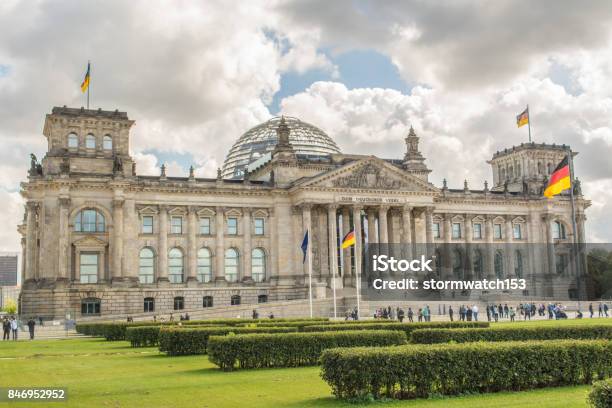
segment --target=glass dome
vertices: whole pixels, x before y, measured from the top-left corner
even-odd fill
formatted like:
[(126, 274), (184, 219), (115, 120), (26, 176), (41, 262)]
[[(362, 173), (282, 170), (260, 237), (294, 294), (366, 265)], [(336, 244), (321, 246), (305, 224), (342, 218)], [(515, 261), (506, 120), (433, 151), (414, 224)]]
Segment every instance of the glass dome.
[[(275, 117), (250, 129), (235, 142), (225, 159), (222, 171), (223, 178), (234, 179), (241, 179), (246, 168), (254, 168), (268, 161), (271, 157), (271, 153), (278, 141), (276, 130), (282, 117)], [(304, 122), (294, 117), (285, 116), (285, 121), (290, 130), (289, 139), (297, 154), (315, 155), (319, 156), (340, 153), (338, 146), (327, 134), (320, 129), (310, 124)]]

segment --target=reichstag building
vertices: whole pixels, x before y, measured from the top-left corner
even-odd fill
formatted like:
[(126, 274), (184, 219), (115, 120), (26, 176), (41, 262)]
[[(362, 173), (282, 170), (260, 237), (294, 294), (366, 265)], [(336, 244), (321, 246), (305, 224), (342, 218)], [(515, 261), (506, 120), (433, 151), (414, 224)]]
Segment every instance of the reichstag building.
[[(430, 183), (428, 165), (435, 165), (436, 157), (425, 158), (420, 151), (418, 134), (411, 128), (403, 141), (397, 140), (398, 157), (386, 158), (342, 152), (332, 138), (319, 128), (292, 117), (276, 117), (247, 131), (232, 146), (216, 178), (196, 178), (192, 169), (186, 177), (168, 177), (163, 165), (158, 176), (140, 175), (129, 152), (130, 130), (134, 123), (125, 112), (56, 107), (46, 117), (43, 130), (49, 149), (40, 161), (32, 154), (28, 179), (20, 185), (26, 208), (23, 222), (18, 228), (22, 237), (23, 267), (20, 305), (23, 314), (62, 318), (67, 311), (84, 316), (159, 313), (215, 307), (303, 299), (308, 298), (308, 271), (300, 246), (306, 229), (310, 234), (313, 294), (316, 299), (330, 298), (334, 286), (339, 297), (352, 296), (363, 266), (363, 250), (369, 244), (399, 243), (410, 256), (426, 250), (428, 256), (435, 256), (438, 277), (452, 277), (458, 266), (471, 277), (525, 277), (530, 283), (526, 294), (536, 299), (567, 299), (576, 295), (576, 273), (562, 247), (573, 238), (570, 200), (567, 194), (548, 200), (541, 195), (547, 177), (568, 151), (565, 146), (529, 143), (495, 152), (490, 159), (493, 183), (455, 189)], [(584, 243), (585, 210), (590, 204), (575, 183), (577, 239)], [(342, 250), (338, 243), (350, 231), (355, 230), (356, 246)], [(517, 250), (522, 244), (537, 244), (542, 253), (533, 253), (535, 246)], [(472, 299), (493, 294), (470, 293)]]

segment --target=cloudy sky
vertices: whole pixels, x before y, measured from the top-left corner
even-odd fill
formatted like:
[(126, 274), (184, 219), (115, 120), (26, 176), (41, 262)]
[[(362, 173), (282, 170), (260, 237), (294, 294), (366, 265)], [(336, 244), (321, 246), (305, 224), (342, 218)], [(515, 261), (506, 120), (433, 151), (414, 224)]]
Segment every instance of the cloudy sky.
[(464, 178), (476, 189), (492, 177), (486, 161), (496, 150), (527, 141), (527, 128), (516, 129), (515, 116), (529, 103), (535, 141), (570, 145), (577, 151), (576, 172), (593, 204), (587, 213), (590, 240), (612, 242), (612, 32), (612, 4), (608, 1), (384, 1), (296, 1), (242, 2), (226, 1), (29, 1), (1, 0), (0, 7), (0, 199), (4, 206), (0, 216), (0, 250), (19, 250), (19, 240), (15, 228), (23, 213), (18, 183), (26, 178), (30, 152), (42, 156), (47, 145), (42, 134), (44, 115), (57, 105), (84, 106), (85, 99), (78, 89), (88, 60), (92, 61), (91, 107), (124, 110), (136, 121), (130, 146), (140, 173), (157, 174), (162, 161), (168, 164), (170, 175), (184, 175), (192, 163), (200, 176), (213, 176), (234, 140), (249, 128), (279, 113), (296, 116), (325, 130), (345, 152), (374, 154), (399, 159), (404, 149), (403, 139), (411, 123), (416, 129), (435, 184), (447, 177), (450, 187), (462, 187)]

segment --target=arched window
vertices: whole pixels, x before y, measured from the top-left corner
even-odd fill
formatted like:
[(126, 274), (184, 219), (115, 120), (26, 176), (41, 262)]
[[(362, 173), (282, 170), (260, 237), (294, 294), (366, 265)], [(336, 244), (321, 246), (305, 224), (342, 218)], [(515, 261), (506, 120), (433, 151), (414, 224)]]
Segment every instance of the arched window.
[(150, 297), (145, 297), (144, 300), (143, 310), (145, 313), (148, 312), (154, 312), (155, 308), (155, 303), (154, 298)]
[(455, 249), (454, 251), (453, 249), (452, 260), (452, 264), (453, 272), (454, 276), (461, 280), (465, 279), (464, 278), (464, 276), (463, 257), (461, 251), (459, 249)]
[(225, 251), (225, 279), (230, 282), (236, 282), (238, 279), (238, 274), (239, 256), (237, 250), (233, 248), (230, 248)]
[(171, 283), (183, 283), (183, 252), (178, 248), (172, 248), (168, 254), (168, 278)]
[(265, 252), (260, 248), (255, 248), (252, 252), (251, 264), (252, 278), (255, 282), (263, 282), (265, 278), (266, 269), (266, 265)]
[(103, 149), (106, 150), (112, 150), (113, 148), (113, 144), (112, 137), (109, 135), (105, 135), (103, 138)]
[(150, 248), (146, 247), (141, 249), (139, 256), (139, 279), (140, 283), (145, 284), (150, 284), (154, 282), (154, 251)]
[(197, 278), (199, 282), (210, 282), (212, 278), (211, 259), (211, 251), (207, 248), (202, 248), (198, 250), (197, 257)]
[(101, 300), (98, 298), (86, 298), (81, 301), (81, 315), (99, 315), (101, 311)]
[(556, 220), (553, 224), (553, 238), (556, 239), (566, 239), (566, 234), (565, 225), (561, 222)]
[(68, 135), (68, 148), (78, 148), (78, 143), (79, 145), (78, 139), (78, 135), (75, 133), (73, 132)]
[(538, 162), (537, 165), (537, 169), (539, 175), (543, 174), (543, 166), (541, 162)]
[(94, 135), (90, 133), (91, 134), (87, 134), (85, 141), (86, 147), (88, 149), (95, 149), (96, 147), (96, 139)]
[(240, 305), (241, 303), (241, 297), (238, 295), (233, 295), (231, 298), (231, 305)]
[(85, 209), (76, 214), (74, 225), (74, 230), (77, 232), (105, 232), (105, 218), (102, 213), (94, 209)]
[(475, 251), (474, 249), (473, 264), (473, 268), (474, 274), (478, 280), (483, 278), (483, 267), (484, 265), (482, 251), (478, 249), (476, 249)]
[(495, 254), (494, 260), (494, 264), (495, 274), (497, 278), (502, 279), (504, 275), (503, 264), (503, 254), (501, 250), (498, 250)]
[(516, 250), (515, 253), (515, 274), (517, 278), (522, 278), (523, 276), (523, 258), (522, 254), (520, 250)]

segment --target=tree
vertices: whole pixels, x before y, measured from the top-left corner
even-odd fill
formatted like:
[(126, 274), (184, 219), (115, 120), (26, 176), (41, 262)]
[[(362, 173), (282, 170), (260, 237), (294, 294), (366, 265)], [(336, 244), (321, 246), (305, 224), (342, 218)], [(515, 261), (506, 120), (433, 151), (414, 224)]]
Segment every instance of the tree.
[(12, 299), (8, 298), (10, 299), (7, 299), (4, 306), (2, 310), (8, 314), (15, 314), (17, 311), (17, 306), (16, 302)]

